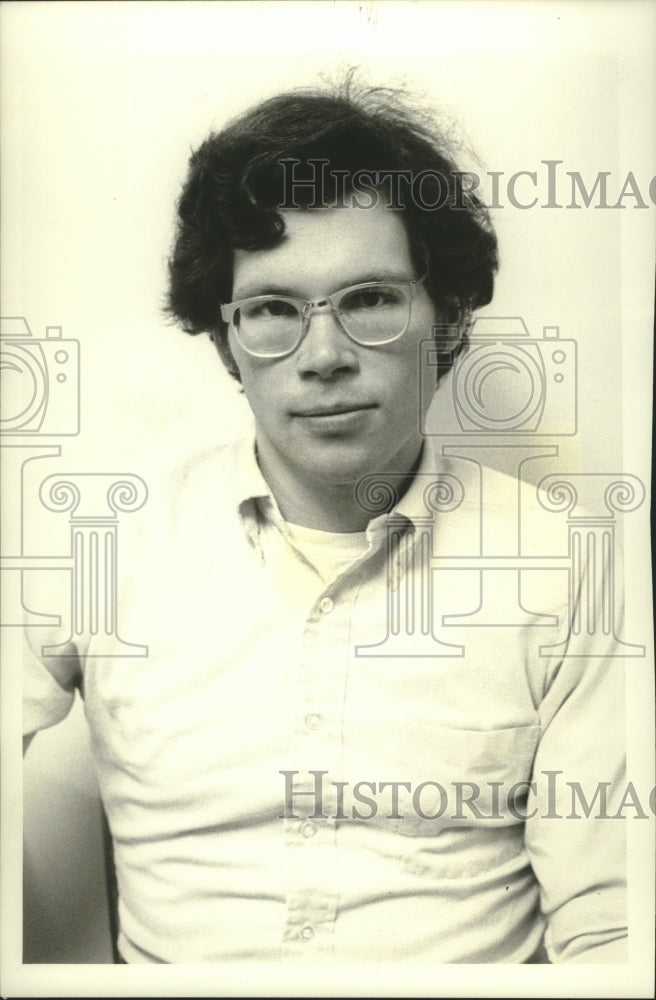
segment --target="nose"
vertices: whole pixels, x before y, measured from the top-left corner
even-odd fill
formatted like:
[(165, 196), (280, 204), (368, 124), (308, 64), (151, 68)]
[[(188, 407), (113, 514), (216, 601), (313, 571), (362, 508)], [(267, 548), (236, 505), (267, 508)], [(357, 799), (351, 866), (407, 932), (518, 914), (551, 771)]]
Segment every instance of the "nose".
[(314, 308), (306, 320), (306, 334), (297, 351), (297, 363), (299, 374), (304, 378), (330, 379), (342, 374), (348, 374), (357, 370), (359, 365), (356, 346), (342, 329), (331, 307), (327, 306), (322, 308)]

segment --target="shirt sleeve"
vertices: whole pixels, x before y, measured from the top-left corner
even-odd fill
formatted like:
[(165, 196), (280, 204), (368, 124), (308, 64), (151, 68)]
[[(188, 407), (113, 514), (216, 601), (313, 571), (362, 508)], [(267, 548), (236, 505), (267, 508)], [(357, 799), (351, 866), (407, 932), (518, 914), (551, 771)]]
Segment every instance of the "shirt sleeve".
[(67, 655), (59, 657), (45, 657), (40, 654), (43, 640), (43, 630), (25, 628), (23, 640), (23, 735), (25, 736), (58, 723), (67, 715), (73, 704), (80, 677), (80, 664), (75, 647), (71, 644)]
[(625, 754), (625, 662), (614, 636), (587, 636), (585, 647), (576, 644), (577, 655), (572, 655), (574, 643), (551, 659), (549, 683), (539, 710), (542, 732), (534, 763), (534, 794), (529, 798), (525, 841), (540, 888), (542, 909), (548, 923), (546, 941), (550, 959), (555, 962), (626, 962), (627, 923), (626, 908), (626, 818), (620, 806), (626, 789)]

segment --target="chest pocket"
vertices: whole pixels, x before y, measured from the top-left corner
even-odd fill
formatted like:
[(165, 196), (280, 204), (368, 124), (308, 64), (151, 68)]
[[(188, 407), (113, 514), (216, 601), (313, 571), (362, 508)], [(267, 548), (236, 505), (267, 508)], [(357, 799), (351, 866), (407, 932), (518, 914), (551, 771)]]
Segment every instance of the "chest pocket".
[(406, 727), (401, 751), (404, 771), (412, 788), (403, 792), (404, 809), (398, 832), (408, 836), (426, 836), (446, 825), (488, 821), (497, 825), (519, 821), (514, 813), (521, 810), (527, 791), (540, 732), (540, 726), (524, 726), (484, 731), (458, 729), (418, 723)]
[(397, 832), (409, 840), (402, 842), (401, 866), (405, 871), (429, 877), (450, 877), (464, 873), (473, 875), (519, 854), (523, 849), (523, 819), (534, 759), (541, 728), (536, 725), (481, 731), (457, 729), (419, 723), (407, 727), (401, 753), (410, 790), (403, 789), (399, 797), (401, 815), (397, 822)]

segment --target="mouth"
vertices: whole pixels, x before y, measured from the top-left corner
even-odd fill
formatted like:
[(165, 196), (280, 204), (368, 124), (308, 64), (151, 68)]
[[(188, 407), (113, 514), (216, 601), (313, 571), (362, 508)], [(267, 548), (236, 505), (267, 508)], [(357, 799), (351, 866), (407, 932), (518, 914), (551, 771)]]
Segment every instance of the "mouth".
[(330, 406), (324, 406), (301, 410), (292, 412), (292, 415), (297, 417), (312, 418), (333, 417), (342, 415), (358, 413), (377, 408), (377, 404), (359, 403), (337, 403)]

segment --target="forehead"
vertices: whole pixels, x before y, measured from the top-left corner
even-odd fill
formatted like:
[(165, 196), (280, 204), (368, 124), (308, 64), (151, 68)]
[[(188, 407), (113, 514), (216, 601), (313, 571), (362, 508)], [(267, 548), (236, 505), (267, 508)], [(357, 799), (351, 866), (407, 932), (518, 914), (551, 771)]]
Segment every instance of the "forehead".
[(284, 289), (306, 296), (328, 293), (346, 285), (377, 278), (410, 278), (414, 276), (408, 238), (402, 215), (378, 204), (370, 208), (352, 206), (337, 208), (285, 210), (280, 213), (285, 221), (285, 233), (279, 244), (272, 248), (251, 251), (235, 250), (233, 299), (259, 293), (265, 287)]

